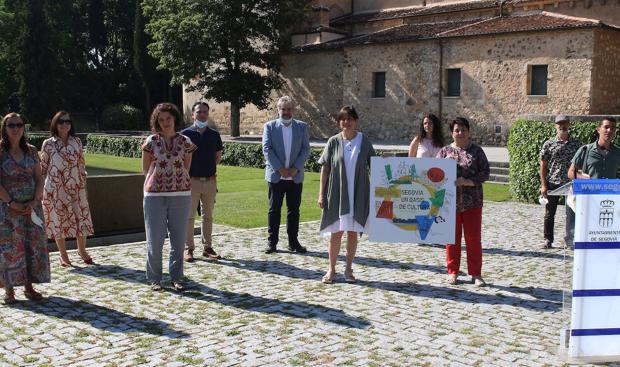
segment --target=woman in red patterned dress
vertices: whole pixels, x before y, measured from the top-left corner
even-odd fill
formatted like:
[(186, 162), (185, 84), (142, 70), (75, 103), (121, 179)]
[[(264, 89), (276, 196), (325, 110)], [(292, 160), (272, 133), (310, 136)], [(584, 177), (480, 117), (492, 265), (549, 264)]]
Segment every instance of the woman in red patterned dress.
[(44, 297), (33, 288), (33, 283), (50, 283), (50, 268), (47, 241), (40, 217), (42, 216), (41, 204), (43, 180), (38, 154), (35, 147), (26, 143), (24, 122), (19, 114), (10, 113), (2, 119), (1, 128), (0, 155), (0, 287), (5, 288), (4, 303), (9, 304), (16, 303), (14, 286), (23, 285), (26, 298), (33, 300), (40, 300)]
[(94, 264), (86, 249), (86, 236), (94, 234), (89, 205), (87, 201), (85, 163), (81, 141), (75, 135), (75, 128), (70, 116), (66, 111), (58, 111), (52, 119), (50, 129), (52, 137), (44, 141), (42, 146), (41, 163), (43, 174), (45, 178), (43, 204), (47, 236), (55, 240), (60, 254), (60, 264), (64, 267), (72, 265), (67, 254), (65, 243), (66, 238), (76, 238), (78, 246), (78, 253), (84, 263)]

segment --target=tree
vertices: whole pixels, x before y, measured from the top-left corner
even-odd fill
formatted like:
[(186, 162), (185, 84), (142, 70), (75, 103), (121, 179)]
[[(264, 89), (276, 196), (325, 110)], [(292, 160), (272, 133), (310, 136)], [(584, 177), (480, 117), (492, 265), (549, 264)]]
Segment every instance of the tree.
[(2, 53), (0, 53), (0, 112), (2, 113), (19, 110), (19, 106), (14, 103), (10, 103), (15, 99), (19, 85), (19, 80), (16, 76), (15, 72), (16, 60), (15, 38), (17, 37), (15, 14), (6, 7), (4, 0), (0, 0), (0, 36), (0, 49), (2, 49)]
[(280, 56), (289, 44), (291, 28), (303, 22), (309, 5), (308, 0), (240, 0), (230, 1), (208, 0), (143, 0), (142, 5), (145, 14), (149, 19), (145, 30), (152, 35), (153, 41), (149, 46), (149, 53), (159, 61), (159, 67), (171, 71), (173, 83), (186, 83), (193, 81), (187, 86), (186, 91), (200, 91), (204, 97), (219, 102), (229, 102), (231, 106), (231, 136), (239, 136), (240, 109), (251, 103), (260, 108), (267, 108), (270, 91), (280, 87), (283, 81), (279, 74), (281, 66)]

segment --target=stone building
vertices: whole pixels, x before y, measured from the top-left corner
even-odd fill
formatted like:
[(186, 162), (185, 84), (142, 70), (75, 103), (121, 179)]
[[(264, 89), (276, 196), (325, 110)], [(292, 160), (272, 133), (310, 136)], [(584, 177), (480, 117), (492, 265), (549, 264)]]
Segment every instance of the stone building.
[[(457, 2), (441, 0), (335, 0), (313, 2), (314, 20), (305, 29), (292, 35), (294, 51), (285, 56), (282, 74), (286, 81), (285, 90), (274, 92), (274, 96), (285, 93), (293, 96), (299, 104), (297, 116), (310, 123), (313, 137), (327, 137), (337, 131), (334, 116), (342, 105), (353, 104), (359, 112), (362, 131), (375, 140), (408, 140), (415, 135), (424, 114), (432, 112), (447, 121), (457, 116), (464, 116), (472, 122), (474, 138), (479, 144), (504, 145), (511, 123), (520, 116), (528, 114), (552, 114), (585, 115), (620, 114), (620, 0), (482, 0)], [(242, 111), (241, 133), (260, 134), (263, 122), (275, 115), (275, 109), (262, 112), (251, 106)], [(212, 114), (221, 130), (227, 131), (228, 117), (226, 105), (215, 105)], [(197, 95), (185, 95), (186, 110)]]

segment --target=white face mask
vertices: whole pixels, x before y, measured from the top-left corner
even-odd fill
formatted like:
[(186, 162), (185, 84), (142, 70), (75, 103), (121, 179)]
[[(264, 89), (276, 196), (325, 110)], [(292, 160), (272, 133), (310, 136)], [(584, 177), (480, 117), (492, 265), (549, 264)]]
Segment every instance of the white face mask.
[(197, 120), (194, 120), (194, 124), (196, 127), (201, 129), (206, 127), (208, 126), (208, 122), (203, 122), (199, 120), (195, 119)]
[(280, 118), (280, 122), (286, 126), (288, 126), (292, 123), (293, 119), (291, 118), (288, 119)]

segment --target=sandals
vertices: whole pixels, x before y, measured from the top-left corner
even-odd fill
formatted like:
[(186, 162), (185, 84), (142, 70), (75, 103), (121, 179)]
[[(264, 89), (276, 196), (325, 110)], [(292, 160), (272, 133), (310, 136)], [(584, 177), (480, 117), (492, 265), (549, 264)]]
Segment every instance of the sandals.
[(475, 286), (480, 287), (484, 287), (487, 285), (486, 283), (481, 276), (472, 276), (472, 282)]
[(457, 275), (455, 274), (449, 274), (447, 280), (448, 284), (453, 285), (457, 285), (458, 283)]
[(327, 284), (332, 284), (334, 280), (335, 276), (335, 274), (333, 273), (326, 273), (322, 278), (322, 283)]
[(9, 290), (6, 291), (6, 292), (3, 300), (4, 304), (9, 305), (15, 304), (17, 301), (15, 298), (15, 293), (13, 289)]
[(186, 288), (184, 284), (178, 281), (173, 281), (172, 284), (173, 289), (178, 292), (181, 292), (185, 290)]
[(344, 276), (345, 282), (350, 283), (354, 283), (356, 282), (356, 278), (353, 275), (353, 270), (349, 270), (351, 271), (346, 271), (344, 272)]
[(43, 299), (43, 295), (33, 289), (29, 290), (24, 290), (24, 294), (27, 299), (33, 301), (39, 301)]
[(63, 267), (71, 267), (73, 266), (71, 262), (70, 261), (66, 261), (66, 262), (61, 258), (63, 257), (59, 257), (59, 262), (62, 268)]

